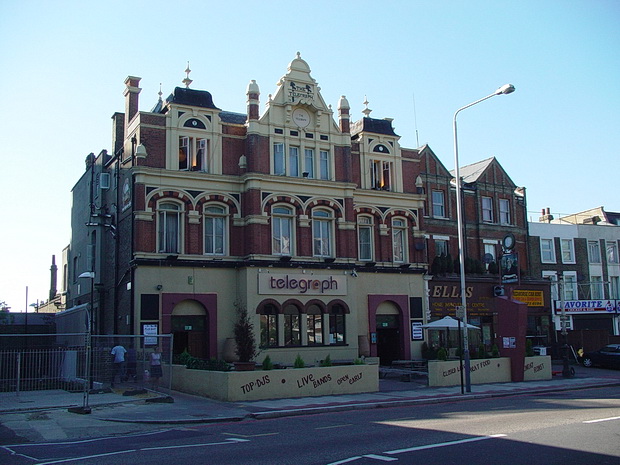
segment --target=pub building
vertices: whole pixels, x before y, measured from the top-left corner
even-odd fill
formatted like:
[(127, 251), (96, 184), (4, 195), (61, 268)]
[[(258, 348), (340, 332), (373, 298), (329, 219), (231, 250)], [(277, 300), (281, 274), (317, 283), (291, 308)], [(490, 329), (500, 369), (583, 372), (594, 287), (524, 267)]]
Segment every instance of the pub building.
[[(269, 356), (274, 363), (292, 364), (298, 355), (310, 365), (329, 357), (333, 360), (353, 360), (359, 357), (375, 357), (384, 365), (398, 359), (420, 358), (427, 331), (420, 328), (431, 319), (452, 313), (458, 299), (453, 280), (430, 276), (430, 260), (439, 254), (456, 251), (456, 211), (452, 176), (428, 145), (414, 149), (401, 147), (390, 118), (373, 118), (367, 100), (358, 119), (351, 121), (349, 100), (341, 95), (335, 110), (325, 101), (307, 63), (297, 54), (277, 83), (275, 91), (262, 98), (258, 83), (251, 79), (245, 93), (246, 113), (220, 110), (209, 91), (192, 89), (189, 65), (183, 84), (162, 100), (162, 93), (149, 111), (139, 110), (140, 77), (128, 76), (124, 82), (125, 112), (112, 115), (112, 150), (86, 156), (86, 171), (73, 188), (72, 239), (66, 255), (67, 309), (90, 303), (95, 334), (174, 334), (174, 355), (187, 351), (198, 358), (232, 359), (231, 341), (238, 308), (244, 307), (251, 317), (260, 350), (257, 363)], [(509, 231), (521, 248), (525, 238), (525, 191), (514, 184), (494, 157), (463, 169), (469, 252), (483, 258)], [(484, 344), (492, 345), (500, 299), (492, 296), (493, 282), (468, 278), (470, 322), (481, 325)], [(531, 335), (545, 345), (549, 322), (548, 294), (530, 300)], [(85, 272), (94, 272), (90, 287), (77, 278)], [(514, 286), (516, 290), (539, 292), (536, 286)]]

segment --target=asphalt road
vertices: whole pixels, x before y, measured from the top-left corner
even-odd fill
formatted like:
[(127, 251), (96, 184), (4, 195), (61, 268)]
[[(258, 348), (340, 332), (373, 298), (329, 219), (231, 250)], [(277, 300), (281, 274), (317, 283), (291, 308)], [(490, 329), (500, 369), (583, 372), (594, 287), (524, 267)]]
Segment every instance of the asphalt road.
[(129, 435), (58, 443), (26, 444), (0, 449), (0, 464), (74, 463), (79, 464), (250, 464), (374, 464), (392, 462), (407, 464), (432, 463), (444, 465), (494, 464), (501, 463), (522, 464), (603, 465), (620, 463), (620, 389), (614, 387), (478, 400), (463, 400), (447, 403), (398, 408), (389, 408), (221, 424), (202, 425)]

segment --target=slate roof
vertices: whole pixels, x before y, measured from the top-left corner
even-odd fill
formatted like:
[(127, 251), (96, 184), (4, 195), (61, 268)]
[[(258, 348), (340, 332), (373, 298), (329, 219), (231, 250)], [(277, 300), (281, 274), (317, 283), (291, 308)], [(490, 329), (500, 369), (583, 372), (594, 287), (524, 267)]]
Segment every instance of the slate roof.
[(196, 90), (188, 88), (176, 87), (173, 92), (166, 100), (167, 103), (174, 103), (213, 109), (218, 109), (213, 102), (212, 96), (208, 91)]
[(361, 132), (368, 132), (372, 133), (389, 135), (399, 137), (395, 133), (393, 129), (391, 120), (380, 119), (376, 119), (368, 117), (365, 117), (355, 122), (354, 122), (351, 128), (351, 134), (355, 135)]
[(233, 124), (245, 124), (247, 119), (247, 115), (246, 114), (222, 111), (219, 115), (222, 122)]
[[(474, 163), (473, 164), (460, 167), (460, 174), (462, 179), (464, 183), (472, 183), (478, 181), (479, 178), (489, 166), (495, 159), (495, 157), (491, 157), (491, 158)], [(454, 178), (455, 175), (455, 170), (451, 170), (450, 173)]]

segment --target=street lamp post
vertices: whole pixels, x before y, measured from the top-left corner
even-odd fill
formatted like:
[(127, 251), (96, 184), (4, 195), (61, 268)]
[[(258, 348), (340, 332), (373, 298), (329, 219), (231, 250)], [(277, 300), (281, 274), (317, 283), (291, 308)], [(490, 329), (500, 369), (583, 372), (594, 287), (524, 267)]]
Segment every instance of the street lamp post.
[(87, 317), (87, 329), (85, 339), (86, 350), (85, 359), (85, 372), (86, 378), (82, 408), (78, 407), (70, 408), (69, 410), (75, 413), (86, 414), (91, 414), (91, 409), (89, 405), (89, 394), (91, 387), (92, 377), (91, 368), (92, 340), (94, 304), (94, 289), (95, 271), (88, 271), (80, 274), (77, 278), (86, 278), (90, 279), (90, 294), (89, 298), (90, 302)]
[(462, 309), (464, 327), (463, 332), (463, 340), (464, 348), (463, 350), (466, 392), (471, 392), (470, 365), (470, 359), (468, 333), (468, 323), (466, 301), (465, 264), (463, 210), (462, 202), (461, 185), (462, 181), (460, 175), (458, 152), (457, 129), (457, 116), (461, 111), (484, 101), (497, 95), (508, 94), (514, 92), (515, 88), (512, 84), (506, 84), (498, 89), (493, 93), (474, 102), (460, 108), (455, 112), (453, 122), (454, 149), (456, 186), (457, 214), (458, 240), (459, 250), (460, 280), (461, 305)]

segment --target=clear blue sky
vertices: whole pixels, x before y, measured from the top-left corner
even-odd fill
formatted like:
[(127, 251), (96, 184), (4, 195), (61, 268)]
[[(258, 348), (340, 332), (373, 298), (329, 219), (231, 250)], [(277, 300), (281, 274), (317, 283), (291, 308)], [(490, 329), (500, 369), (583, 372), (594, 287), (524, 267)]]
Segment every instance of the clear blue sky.
[(459, 156), (463, 166), (495, 155), (517, 185), (526, 187), (529, 215), (536, 222), (541, 209), (549, 206), (554, 214), (571, 213), (602, 205), (609, 211), (620, 211), (618, 188), (620, 133), (620, 2), (616, 0), (550, 1), (324, 1), (172, 1), (55, 1), (3, 0), (0, 4), (0, 86), (3, 106), (0, 115), (0, 298), (18, 312), (26, 307), (26, 285), (29, 303), (48, 298), (50, 258), (54, 253), (60, 268), (61, 251), (70, 241), (71, 189), (84, 171), (86, 154), (111, 148), (111, 114), (124, 111), (123, 82), (128, 75), (142, 76), (141, 110), (148, 111), (156, 103), (160, 82), (165, 96), (181, 83), (189, 60), (193, 88), (211, 91), (216, 105), (226, 111), (245, 112), (247, 83), (255, 78), (261, 89), (261, 109), (298, 50), (309, 65), (326, 101), (336, 109), (340, 94), (349, 98), (353, 120), (360, 117), (366, 95), (374, 118), (392, 117), (403, 147), (429, 144), (448, 169), (453, 169), (452, 117), (456, 109), (487, 95), (505, 83), (515, 84), (516, 93), (495, 97), (459, 114)]

